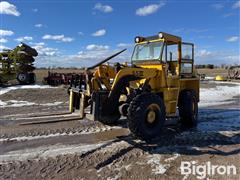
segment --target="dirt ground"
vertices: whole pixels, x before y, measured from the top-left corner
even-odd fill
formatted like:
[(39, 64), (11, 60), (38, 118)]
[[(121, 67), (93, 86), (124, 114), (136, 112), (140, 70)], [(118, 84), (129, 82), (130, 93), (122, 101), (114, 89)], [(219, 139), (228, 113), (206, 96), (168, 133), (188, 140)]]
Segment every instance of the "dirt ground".
[(206, 69), (197, 69), (197, 72), (200, 74), (205, 74), (205, 75), (210, 77), (214, 77), (218, 75), (221, 75), (227, 77), (228, 75), (228, 71), (229, 70), (220, 68), (216, 69), (208, 69), (204, 68)]
[[(81, 120), (78, 117), (78, 113), (71, 114), (67, 113), (68, 109), (68, 105), (67, 88), (63, 86), (57, 87), (51, 87), (43, 85), (23, 86), (15, 86), (5, 87), (0, 89), (0, 179), (104, 179), (112, 180), (118, 179), (196, 179), (201, 175), (192, 173), (188, 175), (181, 174), (180, 167), (182, 162), (186, 161), (200, 165), (204, 165), (208, 162), (214, 165), (233, 165), (238, 168), (236, 174), (224, 175), (216, 173), (214, 175), (209, 174), (203, 179), (240, 179), (240, 112), (239, 107), (240, 87), (238, 83), (217, 83), (209, 81), (201, 82), (201, 101), (199, 105), (199, 123), (197, 127), (189, 130), (183, 129), (180, 124), (166, 125), (160, 137), (149, 143), (136, 139), (132, 136), (127, 127), (126, 119), (122, 118), (116, 126), (109, 126), (96, 122), (85, 119)], [(63, 121), (58, 122), (59, 118)]]

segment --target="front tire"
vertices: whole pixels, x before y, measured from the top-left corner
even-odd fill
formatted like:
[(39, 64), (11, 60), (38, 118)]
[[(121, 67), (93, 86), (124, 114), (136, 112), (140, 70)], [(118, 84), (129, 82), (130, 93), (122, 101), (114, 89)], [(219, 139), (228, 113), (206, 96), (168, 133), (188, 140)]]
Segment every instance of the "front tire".
[(180, 93), (179, 100), (179, 106), (178, 104), (179, 111), (180, 121), (183, 126), (189, 128), (197, 126), (198, 120), (198, 103), (196, 95), (194, 91), (192, 90), (184, 90), (184, 91)]
[(161, 97), (157, 95), (148, 93), (146, 94), (142, 94), (135, 97), (130, 104), (128, 111), (128, 125), (131, 132), (137, 137), (144, 140), (150, 140), (159, 136), (164, 125), (166, 117), (165, 112), (165, 108), (164, 103)]

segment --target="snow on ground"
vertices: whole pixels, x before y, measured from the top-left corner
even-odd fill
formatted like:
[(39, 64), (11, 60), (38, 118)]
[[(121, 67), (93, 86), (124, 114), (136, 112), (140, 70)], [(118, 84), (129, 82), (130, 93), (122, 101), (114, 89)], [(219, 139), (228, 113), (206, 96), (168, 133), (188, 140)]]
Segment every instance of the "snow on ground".
[(55, 157), (59, 155), (72, 154), (76, 153), (77, 154), (83, 154), (87, 152), (98, 148), (110, 142), (111, 141), (104, 141), (104, 142), (93, 144), (87, 144), (67, 145), (59, 145), (61, 144), (56, 145), (46, 146), (42, 146), (35, 148), (28, 148), (21, 150), (11, 151), (7, 153), (0, 155), (0, 164), (3, 164), (8, 161), (24, 161), (28, 159), (38, 159), (42, 157)]
[(0, 108), (3, 107), (18, 107), (27, 106), (31, 106), (35, 104), (36, 103), (25, 101), (15, 101), (17, 100), (2, 101), (0, 99)]
[(17, 86), (13, 86), (4, 88), (0, 88), (0, 95), (7, 93), (13, 90), (24, 89), (42, 89), (51, 88), (55, 88), (48, 85), (15, 85)]
[[(4, 101), (0, 100), (0, 108), (9, 107), (15, 107), (30, 106), (34, 105), (47, 106), (56, 106), (61, 104), (64, 102), (58, 102), (48, 103), (40, 104), (32, 102), (26, 101), (20, 101), (12, 100)], [(0, 95), (2, 95), (14, 90), (25, 89), (44, 89), (51, 88), (55, 88), (57, 87), (52, 87), (48, 85), (15, 85), (17, 86), (13, 86), (4, 88), (0, 88)]]
[(207, 76), (206, 75), (205, 80), (214, 80), (216, 78), (214, 77)]
[(52, 103), (48, 103), (40, 104), (38, 105), (47, 106), (56, 106), (62, 104), (64, 102), (57, 102), (59, 101)]
[(147, 164), (149, 164), (152, 168), (152, 173), (156, 175), (164, 174), (170, 166), (169, 164), (162, 164), (161, 161), (161, 155), (158, 154), (155, 154), (147, 156), (148, 160), (147, 159)]
[[(236, 83), (218, 82), (209, 82), (211, 83), (215, 83), (217, 84), (216, 87), (212, 88), (201, 88), (200, 91), (200, 100), (199, 107), (207, 107), (217, 105), (230, 104), (234, 102), (233, 97), (235, 96), (239, 96), (240, 94), (240, 83)], [(225, 84), (229, 84), (231, 86), (229, 86)]]
[(56, 106), (61, 104), (64, 102), (58, 102), (48, 103), (44, 103), (40, 104), (32, 102), (26, 101), (18, 101), (14, 100), (4, 101), (0, 100), (0, 108), (11, 107), (17, 107), (30, 106), (34, 105), (45, 106)]

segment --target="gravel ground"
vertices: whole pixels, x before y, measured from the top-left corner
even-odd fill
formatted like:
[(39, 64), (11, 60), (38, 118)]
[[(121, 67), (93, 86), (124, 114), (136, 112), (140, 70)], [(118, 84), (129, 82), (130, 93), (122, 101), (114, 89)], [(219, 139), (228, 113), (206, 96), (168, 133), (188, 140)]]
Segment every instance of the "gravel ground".
[[(87, 120), (76, 120), (79, 114), (67, 114), (67, 103), (66, 88), (62, 87), (56, 88), (44, 88), (40, 89), (17, 89), (9, 91), (0, 95), (0, 179), (95, 179), (106, 179), (110, 180), (117, 179), (196, 179), (199, 174), (182, 175), (180, 171), (180, 166), (183, 161), (195, 162), (195, 164), (203, 165), (210, 161), (213, 165), (233, 165), (237, 167), (237, 174), (223, 175), (217, 174), (213, 175), (209, 174), (204, 178), (217, 179), (240, 179), (240, 162), (239, 158), (240, 150), (240, 126), (239, 95), (229, 95), (230, 101), (225, 97), (227, 103), (221, 103), (213, 104), (212, 102), (206, 103), (206, 98), (210, 101), (211, 97), (203, 97), (204, 106), (200, 105), (199, 112), (199, 123), (198, 127), (190, 130), (184, 130), (178, 125), (169, 125), (165, 127), (161, 137), (148, 144), (133, 137), (127, 127), (126, 119), (122, 119), (117, 126), (108, 126), (100, 123)], [(66, 121), (38, 124), (19, 125), (33, 121), (55, 120), (60, 118)], [(201, 86), (212, 90), (220, 84), (206, 84)], [(237, 84), (221, 84), (221, 86), (226, 86), (233, 87)], [(53, 114), (60, 113), (61, 115), (53, 116), (46, 116), (46, 114)], [(24, 106), (19, 105), (17, 101), (23, 101)], [(75, 117), (75, 121), (70, 119)], [(35, 103), (30, 106), (29, 103)]]

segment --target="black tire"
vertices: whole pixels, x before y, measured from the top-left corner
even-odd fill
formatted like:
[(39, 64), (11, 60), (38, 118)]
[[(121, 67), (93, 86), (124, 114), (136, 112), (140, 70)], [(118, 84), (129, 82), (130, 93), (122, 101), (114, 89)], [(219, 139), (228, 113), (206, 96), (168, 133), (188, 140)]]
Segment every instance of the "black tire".
[(27, 73), (18, 73), (17, 75), (17, 79), (20, 84), (28, 84), (29, 80), (29, 74)]
[[(147, 141), (157, 137), (161, 134), (161, 131), (164, 126), (165, 120), (166, 120), (165, 107), (164, 103), (161, 97), (157, 95), (148, 93), (149, 94), (145, 94), (137, 95), (132, 101), (128, 109), (128, 125), (130, 130), (135, 136), (139, 138)], [(154, 114), (153, 116), (151, 115)]]
[(34, 84), (36, 81), (36, 77), (35, 73), (29, 73), (29, 84)]
[(185, 127), (189, 128), (197, 126), (198, 120), (198, 102), (196, 94), (193, 90), (185, 90), (181, 92), (179, 96), (179, 102), (178, 106), (180, 119), (181, 124)]

